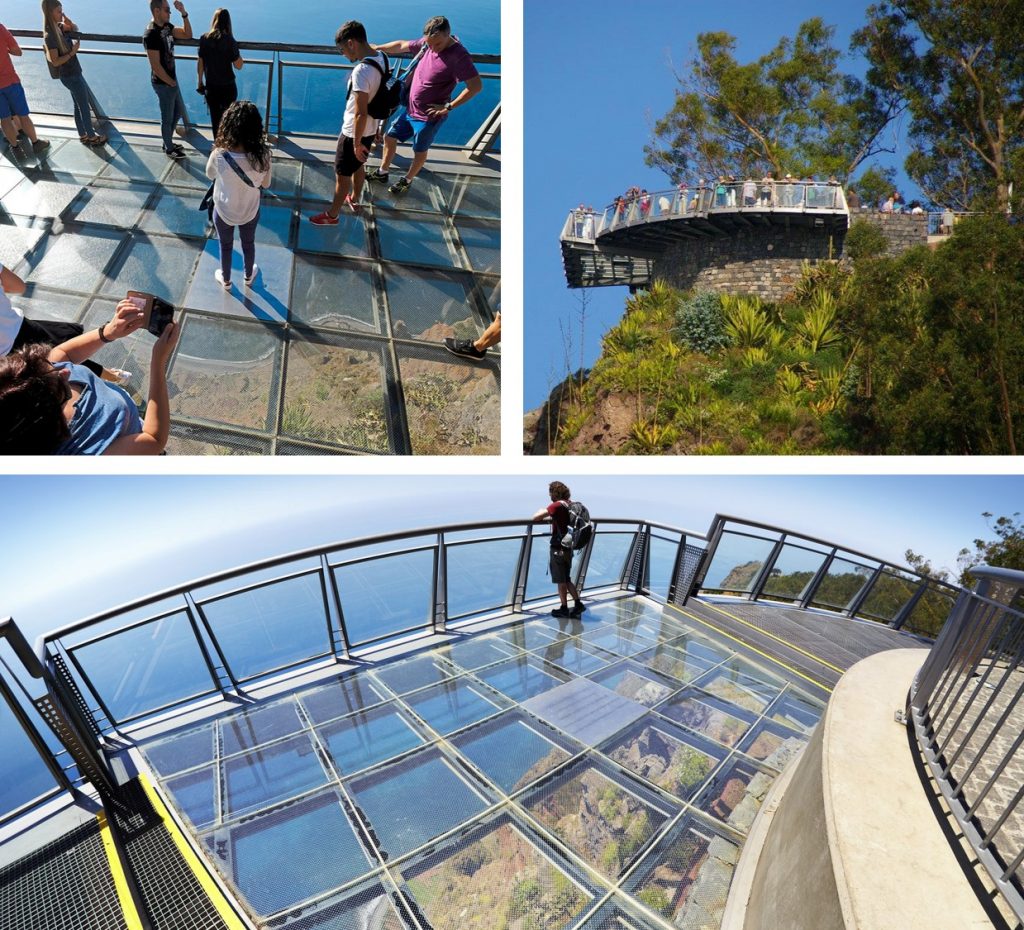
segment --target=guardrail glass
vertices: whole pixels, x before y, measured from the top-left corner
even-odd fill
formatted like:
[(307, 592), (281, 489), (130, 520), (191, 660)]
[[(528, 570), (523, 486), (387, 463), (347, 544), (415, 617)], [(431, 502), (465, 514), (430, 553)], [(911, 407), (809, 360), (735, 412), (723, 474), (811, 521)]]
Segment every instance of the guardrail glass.
[(446, 543), (446, 557), (447, 607), (448, 617), (453, 620), (484, 611), (505, 608), (511, 606), (515, 581), (515, 570), (525, 536), (475, 542)]
[(846, 610), (869, 581), (874, 571), (874, 567), (837, 557), (833, 559), (813, 596), (811, 604), (836, 610)]
[(20, 810), (44, 800), (47, 796), (61, 789), (49, 768), (28, 737), (13, 709), (0, 694), (0, 746), (4, 747), (0, 759), (0, 821), (14, 815)]
[(727, 530), (721, 535), (706, 573), (704, 585), (705, 589), (713, 591), (741, 593), (750, 593), (759, 571), (770, 556), (774, 546), (775, 541)]
[(788, 544), (782, 549), (772, 568), (771, 572), (762, 589), (763, 596), (790, 601), (798, 601), (807, 587), (823, 565), (827, 556), (826, 552)]
[(914, 606), (901, 627), (912, 633), (933, 638), (937, 637), (950, 615), (955, 603), (955, 597), (951, 594), (929, 588), (923, 594)]
[(857, 612), (859, 616), (891, 623), (917, 592), (921, 585), (920, 581), (905, 574), (885, 569), (877, 579)]
[(1024, 920), (1024, 787), (1020, 773), (1020, 755), (1024, 740), (1024, 613), (1021, 609), (1024, 590), (1024, 572), (982, 566), (971, 571), (978, 580), (975, 591), (962, 593), (947, 624), (917, 676), (910, 693), (913, 725), (925, 760), (961, 829), (1016, 915)]
[(621, 583), (625, 565), (635, 534), (635, 529), (628, 531), (607, 530), (600, 527), (594, 535), (587, 570), (585, 582), (587, 587), (592, 589), (608, 585), (616, 585)]
[(679, 548), (685, 538), (677, 534), (664, 534), (652, 529), (649, 545), (648, 590), (651, 595), (663, 601), (667, 601)]

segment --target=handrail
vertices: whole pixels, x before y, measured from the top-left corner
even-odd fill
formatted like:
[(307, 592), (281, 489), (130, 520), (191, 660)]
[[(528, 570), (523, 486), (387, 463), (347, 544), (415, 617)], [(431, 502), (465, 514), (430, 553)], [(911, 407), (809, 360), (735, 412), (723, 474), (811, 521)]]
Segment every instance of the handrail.
[(909, 698), (911, 720), (921, 753), (958, 825), (1018, 919), (1024, 921), (1024, 898), (1018, 873), (1024, 861), (1024, 807), (1019, 806), (1024, 794), (1014, 760), (1024, 743), (1024, 615), (1024, 572), (982, 565), (970, 570), (977, 581), (975, 591), (964, 591), (911, 687)]

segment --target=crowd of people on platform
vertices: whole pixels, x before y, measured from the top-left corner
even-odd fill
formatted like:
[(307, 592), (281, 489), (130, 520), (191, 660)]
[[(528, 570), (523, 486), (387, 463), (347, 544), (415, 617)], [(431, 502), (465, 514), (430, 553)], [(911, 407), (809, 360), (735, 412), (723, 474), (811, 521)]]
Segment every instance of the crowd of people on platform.
[[(30, 320), (10, 299), (26, 292), (25, 282), (9, 268), (0, 267), (0, 454), (161, 454), (169, 438), (170, 416), (166, 372), (179, 332), (172, 316), (157, 329), (151, 326), (152, 305), (131, 294), (119, 303), (110, 321), (89, 332), (76, 324)], [(481, 92), (482, 82), (471, 57), (455, 36), (446, 17), (428, 19), (421, 38), (370, 45), (363, 24), (349, 20), (335, 36), (336, 47), (352, 64), (335, 158), (335, 194), (330, 207), (310, 219), (317, 226), (336, 225), (342, 205), (357, 213), (364, 179), (386, 185), (399, 142), (411, 142), (413, 157), (406, 173), (387, 189), (394, 195), (406, 193), (427, 159), (429, 150), (448, 113)], [(238, 100), (234, 73), (244, 66), (227, 9), (218, 9), (199, 43), (196, 90), (207, 99), (213, 131), (213, 147), (205, 170), (212, 184), (205, 199), (219, 240), (220, 263), (215, 280), (230, 292), (234, 232), (240, 232), (245, 288), (256, 280), (255, 236), (260, 214), (261, 194), (271, 183), (271, 149), (259, 110), (252, 101)], [(194, 35), (182, 0), (173, 0), (183, 24), (174, 26), (169, 0), (150, 0), (151, 20), (143, 38), (159, 108), (164, 153), (177, 161), (188, 154), (173, 138), (184, 112), (174, 53), (175, 41)], [(81, 144), (102, 147), (108, 139), (93, 126), (91, 94), (78, 61), (79, 28), (64, 12), (60, 0), (42, 0), (46, 56), (51, 76), (70, 91)], [(10, 60), (23, 54), (12, 34), (0, 24), (0, 125), (16, 161), (27, 156), (18, 134), (24, 134), (40, 158), (50, 144), (37, 136), (23, 88)], [(135, 333), (145, 325), (157, 336), (151, 353), (149, 389), (144, 415), (124, 386), (131, 375), (96, 364), (91, 357), (106, 345)], [(446, 338), (443, 346), (454, 355), (480, 362), (501, 338), (500, 307), (495, 320), (477, 340)], [(387, 55), (413, 55), (412, 63), (399, 82)], [(373, 146), (384, 142), (381, 165), (368, 175), (364, 166)], [(456, 97), (451, 96), (459, 83), (466, 85)]]

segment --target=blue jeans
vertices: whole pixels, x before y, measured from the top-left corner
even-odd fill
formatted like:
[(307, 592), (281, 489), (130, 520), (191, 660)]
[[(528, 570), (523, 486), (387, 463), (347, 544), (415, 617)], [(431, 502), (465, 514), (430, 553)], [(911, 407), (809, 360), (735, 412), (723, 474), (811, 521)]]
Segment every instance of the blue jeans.
[(172, 87), (161, 82), (153, 85), (159, 101), (161, 120), (161, 133), (165, 152), (171, 150), (174, 145), (173, 132), (178, 119), (184, 119), (184, 109), (178, 87)]
[(60, 81), (70, 92), (73, 100), (75, 125), (80, 136), (92, 136), (94, 132), (89, 103), (89, 89), (83, 75), (81, 73), (74, 75), (60, 77)]

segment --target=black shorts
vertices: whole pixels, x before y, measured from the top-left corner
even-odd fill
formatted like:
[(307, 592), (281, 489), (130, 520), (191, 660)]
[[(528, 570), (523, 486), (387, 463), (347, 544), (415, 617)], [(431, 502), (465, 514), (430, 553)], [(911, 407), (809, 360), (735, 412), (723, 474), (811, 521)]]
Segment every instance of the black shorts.
[[(81, 325), (62, 321), (35, 321), (23, 317), (22, 324), (11, 348), (12, 353), (26, 345), (43, 344), (52, 348), (82, 334), (84, 330)], [(92, 371), (98, 376), (102, 375), (103, 367), (98, 363), (88, 359), (81, 363)]]
[(571, 576), (573, 556), (573, 549), (559, 547), (552, 547), (550, 553), (549, 568), (552, 582), (556, 584), (567, 583), (571, 581)]
[[(339, 136), (335, 158), (335, 171), (338, 176), (351, 177), (366, 163), (359, 161), (356, 157), (352, 138), (344, 136)], [(375, 135), (370, 135), (361, 140), (364, 147), (370, 150), (375, 140)]]

